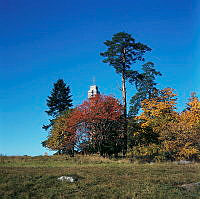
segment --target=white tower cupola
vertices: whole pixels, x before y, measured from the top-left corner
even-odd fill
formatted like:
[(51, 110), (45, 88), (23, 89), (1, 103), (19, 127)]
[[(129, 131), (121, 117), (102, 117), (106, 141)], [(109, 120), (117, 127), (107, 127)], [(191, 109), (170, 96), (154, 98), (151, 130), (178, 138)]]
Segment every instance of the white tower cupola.
[(97, 86), (95, 85), (91, 86), (90, 85), (90, 90), (88, 92), (88, 98), (94, 97), (96, 94), (100, 94), (100, 93)]

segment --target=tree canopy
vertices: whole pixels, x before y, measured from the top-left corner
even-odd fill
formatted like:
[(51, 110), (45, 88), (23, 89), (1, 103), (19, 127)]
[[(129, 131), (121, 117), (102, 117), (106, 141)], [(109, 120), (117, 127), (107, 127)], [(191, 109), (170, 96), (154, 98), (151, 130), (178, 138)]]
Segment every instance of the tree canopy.
[(70, 109), (68, 108), (72, 107), (72, 101), (70, 91), (70, 89), (68, 85), (67, 87), (63, 79), (59, 79), (55, 84), (54, 82), (54, 87), (51, 92), (51, 93), (50, 97), (49, 95), (47, 101), (47, 105), (49, 109), (50, 110), (44, 111), (50, 116), (56, 117), (59, 115), (64, 111)]
[[(165, 88), (160, 90), (157, 88), (156, 77), (162, 74), (156, 70), (153, 62), (145, 62), (144, 55), (151, 50), (148, 46), (139, 42), (135, 42), (135, 40), (129, 33), (121, 32), (113, 35), (112, 39), (104, 42), (108, 50), (100, 54), (105, 58), (102, 62), (109, 63), (122, 78), (122, 103), (114, 97), (105, 95), (95, 94), (76, 107), (72, 109), (72, 101), (69, 86), (66, 86), (64, 80), (60, 79), (55, 83), (50, 95), (47, 100), (48, 110), (44, 111), (51, 117), (49, 124), (42, 127), (46, 130), (50, 130), (47, 138), (42, 145), (61, 154), (67, 154), (74, 155), (74, 151), (85, 153), (96, 153), (102, 156), (117, 157), (119, 154), (124, 156), (128, 153), (129, 157), (142, 159), (148, 161), (177, 160), (183, 159), (192, 160), (200, 160), (200, 102), (195, 93), (192, 93), (184, 111), (178, 112), (176, 108), (177, 96), (172, 88)], [(130, 101), (130, 105), (129, 117), (127, 117), (126, 86), (127, 82), (133, 84), (137, 91)], [(142, 63), (142, 72), (135, 67)], [(135, 66), (134, 71), (131, 66)]]
[[(51, 142), (52, 143), (52, 134), (55, 134), (55, 126), (53, 126), (55, 122), (57, 123), (55, 124), (56, 126), (61, 119), (60, 117), (62, 114), (66, 115), (65, 112), (69, 110), (72, 105), (72, 101), (70, 91), (70, 87), (66, 85), (63, 79), (58, 79), (56, 83), (54, 83), (54, 86), (51, 92), (51, 94), (47, 99), (47, 104), (48, 110), (44, 111), (50, 116), (49, 123), (50, 124), (44, 125), (42, 127), (45, 131), (50, 130), (48, 138), (42, 142), (42, 145), (45, 147), (51, 148), (49, 143)], [(54, 136), (53, 136), (54, 139), (56, 137)]]
[[(135, 118), (138, 120), (139, 128), (133, 132), (133, 136), (135, 141), (135, 147), (133, 147), (133, 154), (144, 158), (157, 159), (169, 159), (174, 160), (187, 159), (192, 160), (200, 158), (200, 144), (199, 146), (200, 138), (200, 102), (196, 96), (191, 97), (186, 109), (179, 114), (176, 110), (176, 95), (171, 88), (167, 88), (160, 91), (157, 96), (142, 101), (142, 108), (143, 112)], [(157, 139), (148, 139), (152, 136)]]
[(155, 81), (156, 76), (161, 76), (161, 73), (155, 70), (154, 63), (150, 62), (148, 62), (144, 64), (143, 63), (142, 70), (144, 72), (137, 76), (137, 78), (133, 80), (132, 79), (129, 81), (133, 82), (131, 81), (135, 82), (137, 92), (133, 95), (130, 101), (129, 114), (129, 116), (133, 116), (137, 115), (138, 112), (141, 107), (141, 102), (145, 99), (149, 99), (157, 95), (158, 94), (158, 90), (156, 87), (157, 83)]
[[(86, 143), (96, 151), (103, 155), (107, 154), (108, 155), (117, 154), (120, 150), (122, 145), (121, 141), (123, 136), (122, 133), (121, 123), (122, 121), (123, 107), (118, 100), (111, 96), (100, 95), (98, 94), (93, 97), (85, 101), (80, 105), (76, 108), (74, 110), (70, 118), (71, 124), (75, 127), (79, 137), (84, 138), (84, 143)], [(81, 132), (84, 135), (80, 135)]]
[(126, 81), (129, 80), (133, 82), (138, 78), (139, 74), (140, 73), (136, 70), (132, 70), (131, 67), (134, 64), (138, 64), (139, 61), (144, 61), (144, 54), (149, 51), (151, 51), (151, 48), (150, 48), (146, 45), (139, 42), (135, 42), (135, 39), (129, 34), (124, 32), (121, 32), (117, 33), (112, 36), (112, 40), (107, 40), (103, 43), (107, 46), (107, 51), (100, 53), (101, 57), (102, 56), (106, 58), (102, 62), (107, 63), (115, 68), (116, 73), (120, 74), (122, 79), (122, 89), (121, 87), (124, 110), (124, 143), (123, 145), (124, 149), (124, 155), (126, 154), (127, 148), (127, 100), (126, 85)]
[(54, 83), (54, 86), (51, 92), (51, 94), (47, 99), (47, 104), (48, 110), (44, 111), (49, 115), (47, 116), (51, 116), (53, 119), (50, 119), (50, 124), (46, 125), (42, 125), (44, 126), (42, 128), (46, 130), (52, 126), (52, 123), (55, 118), (61, 115), (64, 111), (69, 110), (70, 107), (72, 107), (72, 101), (70, 91), (70, 87), (66, 85), (63, 79), (58, 79), (56, 83)]

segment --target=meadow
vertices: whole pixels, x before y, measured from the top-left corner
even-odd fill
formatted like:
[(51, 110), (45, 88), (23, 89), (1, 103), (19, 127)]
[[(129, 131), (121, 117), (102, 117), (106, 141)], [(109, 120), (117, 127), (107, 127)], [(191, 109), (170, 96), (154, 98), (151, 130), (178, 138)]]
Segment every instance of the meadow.
[[(169, 162), (163, 163), (145, 163), (133, 162), (128, 159), (109, 159), (96, 156), (84, 156), (78, 155), (72, 158), (68, 156), (38, 156), (34, 157), (24, 156), (0, 156), (0, 198), (5, 199), (22, 199), (26, 198), (43, 199), (86, 198), (109, 198), (144, 199), (148, 198), (157, 199), (177, 198), (184, 199), (200, 198), (200, 190), (199, 186), (188, 191), (180, 187), (181, 185), (196, 182), (200, 182), (200, 163), (194, 163), (182, 165)], [(66, 176), (69, 175), (73, 175), (77, 177), (78, 181), (73, 183), (60, 181), (57, 179), (61, 176)]]

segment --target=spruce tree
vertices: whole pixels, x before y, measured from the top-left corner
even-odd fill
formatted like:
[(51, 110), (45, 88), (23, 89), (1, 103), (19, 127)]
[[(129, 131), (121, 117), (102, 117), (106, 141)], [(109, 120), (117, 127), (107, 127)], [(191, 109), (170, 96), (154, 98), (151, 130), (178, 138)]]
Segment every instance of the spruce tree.
[[(70, 87), (66, 85), (63, 79), (58, 79), (56, 83), (54, 83), (54, 86), (51, 92), (51, 94), (52, 95), (48, 96), (47, 101), (48, 110), (44, 111), (52, 118), (49, 119), (50, 123), (47, 125), (43, 125), (43, 129), (47, 130), (52, 127), (56, 118), (61, 115), (66, 111), (70, 109), (71, 106), (72, 108), (72, 98), (71, 100), (72, 95), (70, 93)], [(42, 142), (43, 147), (44, 146), (46, 146), (46, 141), (48, 140), (46, 140)]]

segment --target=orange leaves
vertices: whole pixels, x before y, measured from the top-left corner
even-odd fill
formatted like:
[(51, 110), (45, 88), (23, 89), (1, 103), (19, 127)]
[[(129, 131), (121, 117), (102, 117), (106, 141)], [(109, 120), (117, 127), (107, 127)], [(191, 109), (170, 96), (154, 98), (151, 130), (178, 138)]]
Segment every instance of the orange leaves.
[(165, 149), (165, 153), (166, 152), (170, 153), (175, 159), (180, 159), (184, 158), (189, 159), (200, 158), (200, 148), (200, 103), (199, 99), (193, 95), (187, 105), (187, 109), (179, 113), (175, 112), (176, 98), (176, 94), (174, 94), (172, 89), (168, 88), (163, 90), (159, 91), (159, 95), (151, 99), (147, 99), (142, 102), (142, 109), (143, 111), (140, 116), (136, 117), (140, 123), (141, 128), (151, 128), (159, 137), (160, 143), (161, 141), (160, 147)]
[(119, 120), (120, 120), (121, 116), (123, 113), (123, 107), (119, 102), (118, 100), (111, 96), (98, 95), (94, 95), (96, 96), (85, 101), (80, 105), (73, 110), (70, 116), (67, 120), (68, 120), (68, 124), (67, 129), (70, 132), (83, 132), (89, 136), (94, 138), (98, 132), (100, 134), (107, 132), (111, 125), (111, 122), (115, 122)]
[[(121, 122), (122, 122), (121, 117), (123, 113), (123, 107), (118, 100), (111, 96), (95, 95), (95, 96), (85, 101), (80, 105), (73, 110), (70, 116), (67, 120), (68, 120), (68, 132), (76, 132), (77, 137), (79, 137), (80, 143), (84, 142), (88, 142), (90, 146), (92, 145), (95, 149), (101, 153), (105, 153), (105, 148), (110, 150), (117, 147), (119, 145), (118, 141), (120, 136)], [(109, 147), (106, 145), (110, 145)]]
[(150, 99), (146, 99), (142, 101), (142, 108), (143, 112), (140, 116), (136, 117), (139, 120), (143, 121), (142, 124), (143, 127), (151, 125), (155, 120), (155, 118), (159, 118), (164, 116), (166, 118), (170, 116), (170, 115), (174, 113), (173, 111), (174, 111), (176, 103), (176, 98), (173, 98), (177, 95), (173, 93), (173, 89), (169, 88), (165, 88), (165, 89), (159, 91), (159, 95), (156, 97)]
[(182, 143), (186, 143), (190, 142), (192, 146), (196, 146), (197, 144), (199, 147), (200, 139), (200, 102), (197, 97), (190, 98), (190, 101), (189, 101), (187, 110), (182, 112), (180, 115), (179, 120), (179, 124), (178, 128), (179, 132), (182, 132), (181, 137)]
[(100, 120), (114, 120), (112, 121), (118, 120), (121, 116), (123, 112), (123, 108), (119, 101), (113, 97), (109, 96), (99, 95), (94, 96), (96, 97), (91, 98), (86, 101), (84, 101), (82, 105), (78, 106), (73, 112), (71, 119), (72, 120), (76, 121), (75, 123), (89, 122), (94, 123), (92, 122), (97, 122)]
[(200, 153), (200, 152), (196, 147), (190, 146), (184, 146), (183, 149), (182, 147), (178, 153), (179, 160), (180, 159), (185, 158), (190, 159), (192, 157), (198, 157)]

